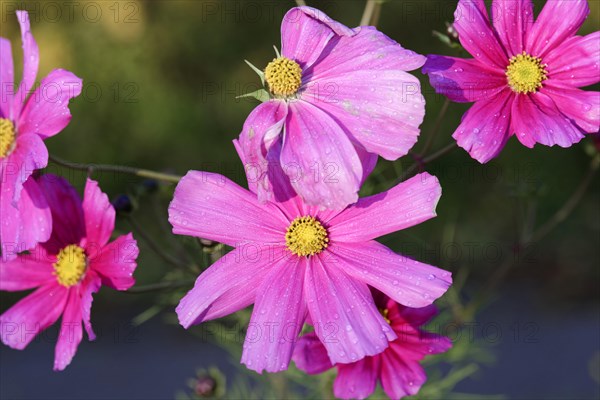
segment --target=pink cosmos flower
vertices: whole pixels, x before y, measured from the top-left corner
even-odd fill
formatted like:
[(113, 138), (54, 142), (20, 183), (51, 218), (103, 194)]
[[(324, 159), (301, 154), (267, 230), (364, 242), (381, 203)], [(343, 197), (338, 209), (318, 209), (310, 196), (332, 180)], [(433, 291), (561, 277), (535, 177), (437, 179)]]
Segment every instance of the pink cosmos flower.
[(133, 274), (138, 254), (137, 244), (131, 234), (121, 236), (112, 242), (108, 243), (114, 228), (115, 212), (106, 195), (101, 191), (96, 182), (88, 179), (82, 201), (73, 187), (64, 179), (51, 175), (43, 175), (39, 183), (46, 196), (52, 212), (52, 234), (49, 241), (36, 247), (29, 253), (24, 253), (10, 261), (0, 261), (0, 290), (17, 291), (36, 289), (33, 293), (24, 298), (0, 316), (0, 340), (9, 347), (20, 350), (25, 348), (36, 335), (53, 324), (62, 316), (61, 328), (55, 352), (54, 370), (62, 370), (69, 365), (82, 338), (82, 322), (85, 327), (89, 339), (94, 340), (95, 336), (90, 323), (92, 296), (103, 285), (124, 291), (134, 284)]
[[(284, 17), (281, 28), (282, 44), (281, 56), (269, 63), (263, 74), (271, 99), (257, 107), (247, 118), (239, 139), (243, 153), (258, 185), (259, 200), (287, 200), (274, 197), (271, 174), (272, 163), (282, 164), (293, 187), (306, 203), (339, 210), (356, 201), (362, 180), (372, 171), (379, 155), (391, 161), (406, 154), (416, 142), (424, 115), (424, 103), (418, 79), (406, 72), (421, 67), (426, 58), (403, 48), (397, 43), (372, 27), (349, 28), (331, 19), (321, 11), (308, 7), (291, 9)], [(276, 159), (269, 156), (275, 143), (281, 144), (280, 156)]]
[(512, 135), (516, 135), (520, 142), (531, 149), (536, 143), (552, 146), (568, 147), (582, 139), (585, 133), (597, 132), (600, 127), (600, 93), (577, 89), (600, 82), (600, 31), (582, 37), (575, 35), (590, 12), (586, 0), (548, 1), (534, 23), (533, 8), (531, 0), (494, 0), (491, 24), (483, 0), (460, 0), (455, 15), (455, 24), (461, 44), (475, 59), (463, 59), (441, 56), (430, 56), (422, 71), (428, 74), (436, 91), (457, 102), (476, 102), (463, 118), (453, 137), (474, 159), (484, 163), (497, 156)]
[(0, 212), (2, 219), (0, 226), (0, 241), (3, 259), (14, 258), (17, 252), (32, 248), (36, 243), (48, 240), (51, 229), (50, 211), (35, 181), (29, 178), (34, 171), (47, 165), (48, 153), (43, 140), (56, 134), (66, 127), (71, 118), (68, 105), (70, 99), (79, 95), (81, 91), (82, 81), (70, 72), (59, 69), (52, 71), (41, 83), (32, 95), (28, 96), (35, 83), (39, 61), (38, 47), (30, 30), (28, 14), (24, 11), (17, 11), (17, 16), (20, 24), (23, 47), (23, 77), (16, 93), (13, 91), (15, 82), (11, 44), (6, 38), (0, 38)]
[(247, 367), (256, 371), (278, 372), (287, 368), (299, 333), (307, 317), (317, 328), (318, 337), (324, 342), (333, 363), (348, 363), (381, 352), (396, 335), (377, 309), (368, 286), (375, 287), (404, 305), (419, 307), (429, 305), (446, 291), (451, 283), (450, 273), (396, 254), (373, 239), (417, 224), (435, 216), (435, 208), (442, 192), (436, 177), (423, 173), (383, 193), (362, 199), (342, 211), (325, 210), (305, 204), (294, 192), (282, 170), (273, 169), (273, 180), (277, 195), (289, 199), (284, 202), (260, 202), (256, 194), (256, 182), (250, 182), (251, 193), (221, 175), (192, 170), (180, 181), (169, 209), (169, 219), (176, 233), (218, 241), (235, 248), (199, 276), (194, 287), (181, 301), (177, 308), (180, 323), (185, 327), (222, 317), (254, 304), (254, 308), (245, 341), (242, 361)]
[[(434, 305), (422, 308), (409, 308), (401, 305), (384, 295), (376, 295), (376, 302), (383, 316), (387, 320), (398, 337), (386, 350), (381, 353), (350, 364), (337, 364), (338, 374), (334, 383), (334, 395), (338, 398), (349, 399), (353, 398), (364, 399), (373, 393), (379, 380), (389, 399), (397, 399), (417, 394), (427, 378), (424, 370), (419, 363), (427, 355), (446, 352), (452, 345), (451, 341), (446, 337), (422, 330), (420, 327), (430, 321), (438, 312)], [(295, 350), (293, 358), (298, 368), (310, 374), (319, 374), (333, 367), (325, 348), (316, 335), (312, 332), (300, 338)]]

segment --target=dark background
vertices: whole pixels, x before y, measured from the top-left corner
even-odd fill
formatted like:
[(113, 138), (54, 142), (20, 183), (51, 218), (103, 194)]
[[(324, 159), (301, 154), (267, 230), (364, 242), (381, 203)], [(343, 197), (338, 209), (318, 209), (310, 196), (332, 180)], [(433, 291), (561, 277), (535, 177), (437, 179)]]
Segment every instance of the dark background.
[[(586, 174), (595, 147), (590, 137), (568, 149), (541, 147), (526, 149), (514, 137), (499, 157), (483, 167), (459, 149), (426, 167), (439, 177), (444, 191), (436, 220), (383, 239), (387, 246), (457, 273), (466, 283), (459, 286), (449, 305), (468, 304), (511, 257), (519, 259), (477, 313), (476, 322), (460, 331), (463, 339), (472, 330), (472, 342), (482, 343), (491, 357), (478, 363), (478, 371), (455, 387), (461, 393), (502, 394), (512, 398), (598, 398), (600, 394), (600, 182), (597, 175), (571, 216), (541, 240), (519, 249), (514, 245), (522, 234), (543, 224), (566, 202)], [(257, 101), (235, 97), (258, 89), (259, 80), (243, 61), (247, 59), (261, 68), (274, 57), (272, 45), (280, 47), (279, 26), (282, 17), (294, 1), (105, 1), (55, 2), (1, 1), (1, 35), (12, 40), (16, 72), (21, 68), (20, 38), (14, 9), (29, 9), (32, 29), (40, 49), (40, 79), (56, 67), (68, 69), (84, 79), (84, 93), (71, 104), (73, 120), (65, 131), (46, 142), (52, 154), (76, 162), (122, 164), (181, 174), (190, 169), (215, 170), (243, 183), (242, 168), (231, 143)], [(201, 367), (218, 366), (232, 382), (240, 372), (238, 359), (206, 340), (200, 340), (174, 323), (173, 305), (182, 293), (123, 294), (104, 289), (95, 297), (92, 320), (100, 338), (94, 343), (83, 342), (71, 366), (64, 373), (51, 372), (56, 332), (53, 328), (22, 352), (0, 347), (0, 397), (7, 398), (172, 398)], [(384, 3), (379, 28), (405, 47), (423, 54), (459, 55), (431, 35), (433, 30), (444, 32), (453, 17), (456, 1), (394, 1)], [(172, 186), (162, 184), (157, 193), (136, 197), (135, 219), (168, 251), (179, 256), (180, 248), (163, 230)], [(143, 243), (136, 276), (139, 284), (159, 282), (176, 273)], [(364, 1), (307, 1), (348, 26), (357, 26), (364, 6)], [(119, 193), (140, 194), (140, 178), (97, 172), (94, 176), (112, 198)], [(408, 156), (394, 164), (382, 160), (365, 190), (384, 190), (413, 160)], [(434, 144), (434, 150), (445, 147), (469, 104), (451, 104)], [(418, 72), (427, 101), (427, 113), (417, 151), (421, 148), (445, 99), (434, 94), (426, 79)], [(597, 31), (600, 24), (600, 1), (589, 1), (592, 12), (579, 34)], [(165, 310), (141, 326), (134, 326), (131, 321), (158, 301)], [(86, 175), (50, 165), (49, 172), (64, 174), (79, 186)], [(10, 307), (22, 294), (1, 294), (0, 311)], [(132, 230), (126, 220), (119, 220), (120, 231)], [(536, 13), (544, 3), (536, 1)]]

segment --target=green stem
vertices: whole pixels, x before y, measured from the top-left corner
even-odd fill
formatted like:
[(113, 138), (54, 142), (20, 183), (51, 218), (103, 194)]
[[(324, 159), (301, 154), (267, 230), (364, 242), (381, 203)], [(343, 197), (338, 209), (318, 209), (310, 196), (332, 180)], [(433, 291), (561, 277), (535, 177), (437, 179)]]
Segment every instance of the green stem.
[(171, 289), (176, 288), (188, 286), (192, 285), (195, 282), (190, 280), (183, 281), (171, 281), (155, 283), (154, 284), (142, 285), (133, 287), (123, 293), (137, 294), (145, 293), (167, 289)]
[(367, 2), (360, 22), (360, 26), (365, 26), (370, 25), (371, 22), (376, 8), (377, 2), (377, 0), (367, 0)]
[(435, 122), (433, 127), (428, 137), (425, 145), (422, 150), (420, 154), (422, 156), (428, 152), (433, 144), (441, 126), (441, 124), (445, 115), (448, 110), (450, 104), (450, 100), (446, 98), (438, 115)]
[(417, 161), (406, 170), (394, 183), (394, 185), (398, 184), (406, 179), (416, 170), (423, 167), (427, 164), (432, 162), (440, 158), (449, 153), (457, 147), (456, 141), (451, 143), (431, 155), (421, 159), (417, 155)]
[(182, 177), (177, 175), (167, 174), (149, 170), (131, 167), (105, 164), (94, 164), (76, 163), (64, 160), (52, 155), (49, 158), (53, 163), (70, 169), (77, 170), (86, 171), (91, 174), (95, 171), (106, 172), (112, 172), (133, 175), (140, 177), (158, 180), (160, 181), (173, 183), (177, 184)]
[(306, 6), (306, 2), (303, 0), (296, 0), (296, 3), (298, 7)]

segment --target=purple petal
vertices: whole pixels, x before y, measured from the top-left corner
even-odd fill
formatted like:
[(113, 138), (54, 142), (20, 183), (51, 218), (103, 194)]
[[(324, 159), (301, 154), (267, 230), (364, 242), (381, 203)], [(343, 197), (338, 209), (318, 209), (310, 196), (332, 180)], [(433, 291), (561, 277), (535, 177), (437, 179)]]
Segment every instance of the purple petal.
[(169, 220), (173, 226), (173, 233), (191, 236), (217, 241), (235, 247), (238, 243), (253, 242), (259, 236), (262, 243), (284, 243), (284, 236), (289, 222), (283, 215), (276, 206), (270, 203), (260, 204), (254, 194), (240, 187), (230, 180), (220, 175), (206, 172), (190, 171), (180, 182), (177, 186), (173, 200), (169, 207)]
[(114, 229), (116, 211), (109, 200), (107, 195), (101, 191), (97, 182), (88, 178), (86, 183), (83, 202), (82, 205), (86, 229), (86, 238), (88, 246), (92, 245), (100, 248), (107, 244)]
[(326, 267), (320, 257), (311, 257), (311, 264), (307, 270), (305, 282), (305, 295), (311, 319), (315, 327), (315, 331), (327, 350), (332, 363), (351, 363), (370, 355), (378, 354), (388, 346), (388, 341), (395, 340), (396, 336), (379, 312), (375, 305), (371, 294), (366, 284), (347, 275), (343, 268), (339, 268), (331, 262)]
[(330, 226), (329, 231), (331, 241), (354, 242), (361, 242), (370, 240), (393, 232), (411, 227), (436, 216), (435, 209), (441, 195), (441, 188), (438, 179), (426, 173), (417, 175), (385, 192), (360, 199), (356, 204), (349, 207), (326, 223)]
[(304, 372), (308, 374), (320, 374), (333, 367), (330, 360), (326, 349), (323, 345), (318, 337), (313, 331), (299, 338), (294, 350), (293, 359), (297, 367)]
[(392, 399), (399, 399), (408, 396), (415, 395), (426, 381), (427, 378), (425, 372), (418, 362), (414, 361), (406, 361), (399, 357), (395, 351), (387, 351), (382, 355), (381, 364), (381, 382), (385, 393)]
[(546, 54), (572, 36), (578, 31), (590, 12), (587, 0), (553, 0), (546, 3), (530, 31), (527, 38), (526, 51), (534, 56), (544, 58)]
[(14, 92), (14, 69), (11, 44), (9, 40), (4, 38), (0, 38), (0, 113), (0, 117), (13, 120), (14, 118), (12, 111), (12, 107)]
[(600, 79), (600, 36), (600, 30), (591, 34), (584, 36), (575, 36), (565, 41), (554, 49), (548, 52), (548, 55), (544, 58), (549, 74), (549, 80), (544, 84), (557, 84), (565, 86), (578, 87), (582, 87), (598, 83)]
[(452, 282), (451, 273), (395, 253), (385, 246), (374, 241), (363, 243), (336, 243), (331, 245), (330, 249), (333, 254), (331, 262), (353, 278), (381, 291), (397, 302), (409, 307), (423, 307), (431, 304), (445, 293)]
[(500, 39), (510, 58), (511, 57), (520, 54), (525, 50), (525, 42), (529, 31), (533, 25), (534, 18), (533, 9), (533, 5), (531, 0), (494, 0), (492, 7), (492, 18), (493, 24)]
[(133, 274), (137, 266), (136, 260), (139, 254), (139, 249), (136, 241), (130, 232), (129, 234), (120, 236), (115, 240), (107, 245), (100, 248), (96, 247), (86, 247), (86, 251), (90, 265), (90, 269), (100, 275), (103, 284), (118, 290), (127, 290), (136, 283)]
[(491, 68), (475, 59), (463, 59), (443, 56), (429, 55), (425, 65), (422, 70), (423, 73), (428, 74), (430, 81), (436, 92), (445, 96), (455, 102), (475, 102), (481, 100), (486, 100), (493, 97), (499, 92), (507, 87), (507, 79), (504, 71), (497, 68)]
[(304, 301), (303, 290), (305, 271), (308, 263), (305, 258), (291, 257), (278, 265), (274, 265), (266, 275), (256, 293), (255, 304), (245, 341), (241, 362), (251, 369), (259, 373), (265, 370), (269, 372), (278, 372), (287, 369), (299, 334), (302, 329), (306, 315), (306, 305)]
[(334, 382), (334, 393), (337, 398), (346, 399), (364, 399), (370, 396), (375, 390), (379, 376), (380, 365), (380, 361), (379, 357), (367, 357), (362, 360), (348, 364), (338, 364), (338, 374)]
[(292, 186), (308, 205), (318, 205), (322, 207), (333, 209), (342, 209), (358, 199), (358, 192), (363, 173), (361, 162), (355, 149), (347, 135), (331, 117), (318, 108), (304, 101), (299, 101), (290, 104), (290, 112), (287, 118), (285, 135), (281, 155), (281, 162), (284, 169), (290, 178)]
[(71, 119), (70, 111), (68, 106), (70, 99), (76, 97), (81, 93), (82, 87), (82, 80), (70, 72), (62, 69), (58, 69), (53, 71), (46, 77), (42, 81), (39, 88), (34, 92), (25, 105), (19, 119), (18, 128), (19, 132), (28, 133), (34, 133), (39, 135), (44, 139), (52, 136), (60, 132), (67, 126)]
[(82, 339), (83, 334), (82, 323), (82, 306), (79, 291), (79, 287), (74, 287), (69, 290), (69, 297), (66, 304), (62, 318), (61, 327), (59, 334), (55, 351), (54, 371), (62, 371), (70, 364), (77, 350), (78, 346)]
[(56, 283), (40, 287), (35, 291), (18, 302), (0, 316), (0, 338), (4, 344), (14, 349), (21, 350), (25, 348), (38, 334), (56, 322), (63, 311), (68, 297), (68, 289)]
[(508, 64), (508, 57), (505, 51), (499, 43), (499, 39), (491, 26), (485, 4), (483, 0), (460, 0), (456, 9), (454, 26), (458, 32), (460, 42), (465, 49), (478, 60), (482, 63), (492, 67), (494, 66), (504, 70)]
[(37, 44), (31, 32), (29, 17), (27, 11), (17, 11), (16, 13), (20, 25), (23, 51), (23, 76), (17, 93), (14, 98), (13, 109), (13, 114), (15, 118), (20, 115), (23, 104), (35, 82), (38, 70), (39, 62), (39, 52)]
[(53, 274), (53, 269), (52, 264), (54, 261), (54, 257), (46, 254), (42, 247), (38, 247), (29, 254), (23, 254), (14, 259), (7, 261), (0, 260), (0, 290), (11, 291), (16, 291), (27, 290), (42, 286), (56, 282), (56, 278)]
[(467, 112), (464, 116), (461, 123), (452, 136), (457, 140), (458, 145), (466, 150), (475, 159), (481, 163), (485, 163), (498, 155), (505, 145), (509, 138), (511, 133), (509, 130), (511, 117), (511, 108), (515, 95), (508, 89), (501, 92), (494, 97), (488, 100), (481, 100), (475, 103)]

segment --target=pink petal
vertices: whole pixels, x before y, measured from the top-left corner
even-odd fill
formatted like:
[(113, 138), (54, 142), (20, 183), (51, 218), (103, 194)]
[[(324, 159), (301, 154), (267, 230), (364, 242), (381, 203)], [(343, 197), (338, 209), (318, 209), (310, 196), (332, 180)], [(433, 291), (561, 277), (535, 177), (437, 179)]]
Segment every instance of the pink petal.
[(381, 382), (385, 393), (392, 399), (397, 399), (416, 394), (427, 379), (425, 372), (418, 362), (412, 361), (407, 362), (400, 357), (395, 351), (387, 351), (382, 355), (381, 366)]
[(323, 345), (318, 337), (313, 331), (304, 335), (298, 340), (294, 350), (293, 359), (298, 369), (299, 369), (308, 374), (320, 374), (333, 367), (330, 360), (326, 349)]
[(302, 7), (298, 8), (293, 8), (284, 16), (281, 27), (282, 43), (282, 47), (281, 54), (290, 59), (297, 61), (303, 69), (310, 67), (319, 57), (330, 39), (337, 35), (351, 36), (355, 34), (353, 30), (333, 20), (321, 11), (310, 7)]
[(385, 246), (375, 241), (361, 243), (343, 243), (337, 242), (329, 247), (332, 253), (331, 262), (354, 279), (365, 283), (381, 291), (397, 302), (409, 307), (423, 307), (431, 304), (445, 293), (452, 282), (451, 273), (395, 253)]
[(286, 130), (281, 155), (281, 162), (284, 169), (290, 178), (292, 186), (308, 205), (318, 205), (325, 208), (334, 209), (342, 209), (358, 199), (358, 192), (363, 173), (363, 169), (359, 158), (355, 149), (347, 135), (331, 117), (316, 107), (304, 101), (300, 101), (289, 104), (290, 112), (287, 117)]
[(18, 253), (22, 251), (20, 247), (19, 238), (21, 223), (21, 216), (18, 207), (14, 205), (12, 201), (13, 195), (12, 185), (8, 185), (2, 184), (0, 194), (0, 213), (2, 217), (0, 225), (0, 231), (1, 259), (5, 261), (14, 259)]
[(56, 278), (53, 274), (53, 269), (52, 264), (55, 260), (53, 256), (47, 255), (43, 248), (38, 247), (29, 254), (23, 254), (14, 259), (7, 261), (0, 260), (0, 290), (11, 291), (16, 291), (27, 290), (42, 286), (56, 282)]
[(557, 84), (565, 86), (578, 87), (582, 87), (598, 83), (600, 79), (600, 36), (600, 30), (585, 36), (575, 36), (568, 39), (549, 52), (544, 61), (547, 65), (547, 69), (549, 73), (549, 80), (544, 84)]
[(454, 27), (458, 31), (460, 43), (474, 58), (491, 67), (494, 66), (501, 69), (505, 69), (508, 64), (508, 57), (505, 51), (499, 43), (499, 39), (491, 26), (485, 4), (483, 0), (460, 0), (454, 15), (455, 17)]
[(388, 346), (388, 341), (395, 340), (396, 336), (382, 317), (375, 305), (371, 294), (366, 284), (347, 275), (343, 268), (338, 268), (336, 264), (332, 262), (325, 266), (320, 257), (312, 257), (310, 266), (306, 269), (305, 288), (305, 295), (311, 319), (315, 327), (315, 331), (327, 350), (332, 363), (351, 363), (370, 355), (378, 354)]
[(527, 38), (526, 51), (534, 56), (544, 58), (547, 53), (575, 34), (579, 29), (589, 14), (589, 9), (587, 0), (553, 0), (546, 3), (530, 31)]
[(521, 143), (528, 147), (533, 147), (536, 142), (547, 146), (559, 145), (561, 147), (569, 147), (573, 144), (579, 142), (584, 136), (580, 128), (571, 120), (563, 115), (558, 109), (550, 97), (542, 92), (538, 92), (533, 95), (517, 96), (513, 105), (512, 116), (512, 129)]
[(551, 98), (560, 112), (565, 116), (577, 124), (580, 129), (588, 133), (595, 133), (600, 131), (600, 92), (596, 91), (585, 91), (569, 87), (547, 85), (542, 91)]
[(350, 206), (328, 222), (331, 241), (354, 242), (361, 242), (370, 240), (393, 232), (411, 227), (436, 216), (435, 209), (441, 195), (441, 187), (437, 178), (426, 173), (417, 175), (385, 192), (368, 197), (362, 198), (354, 205)]
[(508, 89), (501, 92), (494, 97), (488, 100), (481, 100), (475, 103), (467, 112), (464, 116), (461, 123), (453, 135), (459, 146), (465, 149), (475, 159), (481, 163), (485, 163), (497, 156), (505, 145), (509, 138), (511, 133), (509, 131), (511, 116), (511, 108), (514, 96), (512, 92)]
[(265, 370), (269, 372), (278, 372), (287, 369), (299, 334), (302, 329), (306, 315), (306, 305), (304, 301), (303, 290), (304, 277), (308, 262), (305, 258), (291, 257), (278, 265), (274, 265), (266, 275), (256, 293), (255, 304), (245, 341), (241, 362), (251, 369), (259, 373)]
[(133, 274), (137, 266), (136, 260), (139, 254), (139, 249), (136, 242), (131, 233), (120, 236), (115, 240), (107, 245), (100, 248), (88, 244), (85, 250), (88, 256), (90, 266), (88, 267), (100, 276), (103, 284), (112, 288), (119, 290), (127, 290), (136, 283)]
[(50, 209), (45, 196), (38, 184), (31, 176), (24, 184), (18, 206), (20, 216), (21, 217), (19, 241), (21, 249), (31, 249), (38, 243), (46, 242), (50, 237), (52, 230), (52, 218)]
[(0, 113), (0, 117), (13, 120), (14, 118), (12, 111), (12, 107), (14, 92), (14, 72), (12, 52), (11, 44), (9, 40), (4, 38), (0, 38)]
[(428, 74), (430, 81), (436, 92), (445, 96), (455, 102), (475, 102), (481, 100), (486, 100), (493, 97), (499, 92), (507, 87), (507, 80), (504, 71), (497, 68), (491, 68), (475, 59), (464, 59), (434, 55), (430, 55), (425, 65), (422, 70), (423, 73)]
[(193, 289), (188, 292), (180, 302), (176, 309), (180, 323), (184, 328), (233, 313), (254, 303), (257, 290), (261, 285), (267, 272), (274, 268), (284, 268), (287, 264), (287, 255), (283, 247), (263, 246), (255, 242), (250, 242), (235, 249), (221, 258), (199, 276)]
[(40, 287), (35, 291), (18, 302), (0, 316), (0, 338), (4, 344), (14, 349), (21, 350), (25, 348), (38, 334), (56, 322), (63, 311), (68, 297), (68, 289), (56, 283)]
[(101, 278), (95, 274), (87, 274), (81, 287), (81, 303), (83, 324), (86, 330), (89, 340), (95, 340), (96, 336), (91, 325), (91, 308), (93, 300), (93, 294), (98, 292), (101, 286)]
[(114, 228), (116, 212), (109, 200), (107, 195), (101, 191), (97, 182), (88, 178), (86, 183), (83, 202), (82, 205), (86, 229), (86, 238), (88, 246), (93, 245), (99, 248), (103, 247), (109, 240)]
[(81, 301), (79, 291), (79, 287), (74, 287), (69, 289), (69, 295), (64, 312), (62, 317), (61, 326), (55, 351), (54, 371), (62, 371), (70, 364), (77, 350), (78, 346), (82, 339), (83, 334), (82, 323), (82, 312)]
[[(387, 159), (394, 160), (408, 153), (417, 140), (425, 111), (425, 104), (418, 79), (406, 72), (398, 70), (386, 70), (382, 71), (358, 71), (320, 79), (308, 86), (303, 94), (302, 98), (330, 114), (338, 124), (342, 126), (348, 136), (363, 146), (367, 151), (378, 154)], [(332, 88), (330, 93), (327, 88)]]
[(379, 357), (367, 357), (362, 360), (348, 364), (338, 364), (338, 374), (334, 382), (334, 393), (337, 398), (346, 399), (364, 399), (370, 396), (375, 390), (379, 376), (380, 364)]
[(169, 209), (169, 220), (173, 226), (173, 232), (177, 234), (193, 236), (216, 241), (235, 247), (238, 243), (254, 242), (258, 235), (263, 243), (284, 243), (284, 236), (289, 222), (274, 205), (270, 203), (260, 204), (255, 195), (249, 192), (223, 176), (211, 173), (195, 171), (191, 171), (179, 182)]
[(81, 198), (75, 189), (65, 178), (50, 174), (46, 174), (39, 178), (39, 185), (43, 192), (50, 207), (54, 223), (51, 238), (44, 246), (50, 253), (56, 254), (65, 246), (71, 244), (79, 244), (85, 234), (84, 221)]
[(46, 77), (42, 81), (39, 88), (34, 92), (25, 105), (21, 114), (18, 125), (19, 132), (28, 133), (35, 133), (39, 135), (44, 139), (53, 136), (61, 131), (67, 126), (71, 119), (70, 111), (68, 106), (70, 99), (76, 97), (81, 93), (82, 87), (82, 80), (69, 71), (58, 69), (53, 71)]
[(16, 14), (20, 25), (23, 51), (23, 76), (17, 94), (14, 98), (13, 109), (13, 114), (15, 118), (20, 115), (23, 104), (35, 82), (38, 70), (39, 60), (39, 52), (37, 44), (31, 32), (29, 17), (27, 11), (17, 11)]
[(492, 7), (492, 18), (493, 24), (500, 39), (510, 58), (511, 57), (520, 54), (525, 50), (525, 44), (527, 37), (529, 31), (533, 25), (534, 18), (533, 9), (533, 5), (531, 0), (494, 0)]
[(13, 205), (16, 205), (20, 197), (23, 185), (32, 174), (36, 170), (46, 167), (48, 160), (48, 151), (43, 141), (38, 135), (32, 134), (20, 134), (17, 136), (15, 148), (9, 156), (0, 160), (1, 166), (0, 170), (2, 171), (1, 183), (3, 190), (12, 190), (12, 199)]

